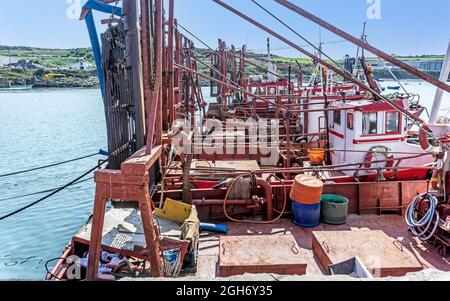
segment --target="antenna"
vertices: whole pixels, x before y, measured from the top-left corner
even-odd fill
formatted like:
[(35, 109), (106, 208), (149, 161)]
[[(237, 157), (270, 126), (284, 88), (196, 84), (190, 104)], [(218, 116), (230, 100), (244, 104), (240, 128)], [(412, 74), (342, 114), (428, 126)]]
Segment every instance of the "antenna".
[(268, 58), (270, 61), (271, 57), (270, 44), (270, 38), (267, 38), (267, 46)]
[(321, 27), (319, 27), (319, 58), (322, 58), (322, 47), (323, 43), (322, 42), (322, 38)]
[[(365, 41), (366, 39), (366, 28), (367, 22), (366, 20), (363, 24), (363, 31), (361, 36), (361, 40)], [(360, 47), (358, 46), (357, 48), (356, 59), (358, 59), (359, 55)]]

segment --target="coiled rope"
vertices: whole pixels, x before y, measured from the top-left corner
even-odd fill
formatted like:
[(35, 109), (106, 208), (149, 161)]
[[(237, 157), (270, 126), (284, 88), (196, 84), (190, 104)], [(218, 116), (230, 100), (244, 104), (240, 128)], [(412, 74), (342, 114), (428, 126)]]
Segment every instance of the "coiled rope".
[[(417, 196), (414, 200), (407, 208), (405, 218), (406, 222), (413, 234), (417, 236), (420, 240), (425, 241), (429, 240), (435, 233), (440, 223), (440, 218), (439, 214), (436, 209), (437, 209), (438, 201), (436, 197), (428, 193), (424, 193)], [(418, 207), (419, 203), (427, 198), (430, 203), (430, 207), (420, 220), (417, 220), (415, 213)], [(433, 220), (434, 222), (434, 226), (431, 230)], [(428, 231), (430, 233), (427, 235)]]

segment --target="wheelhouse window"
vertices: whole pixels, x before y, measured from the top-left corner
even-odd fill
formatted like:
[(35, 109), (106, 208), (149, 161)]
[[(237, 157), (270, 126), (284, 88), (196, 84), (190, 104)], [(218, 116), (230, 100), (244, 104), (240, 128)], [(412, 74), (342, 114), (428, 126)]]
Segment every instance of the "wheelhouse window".
[(349, 130), (353, 130), (354, 128), (354, 115), (352, 113), (348, 113), (347, 116), (347, 127)]
[(272, 96), (277, 94), (277, 90), (276, 87), (268, 87), (268, 95)]
[(341, 124), (341, 111), (333, 111), (333, 120), (334, 124), (342, 125)]
[(400, 124), (399, 120), (400, 116), (399, 112), (387, 112), (386, 115), (386, 133), (399, 133), (400, 131)]
[(371, 113), (364, 113), (363, 116), (363, 129), (362, 131), (363, 135), (373, 135), (378, 133), (377, 125), (378, 123), (377, 113), (375, 112)]

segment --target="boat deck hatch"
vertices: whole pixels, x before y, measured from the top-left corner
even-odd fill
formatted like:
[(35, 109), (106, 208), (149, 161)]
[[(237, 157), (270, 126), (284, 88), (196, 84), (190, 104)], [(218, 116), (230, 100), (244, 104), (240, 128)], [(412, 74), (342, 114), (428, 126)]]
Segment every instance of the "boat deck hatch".
[(389, 236), (383, 231), (379, 230), (361, 230), (357, 231), (313, 231), (313, 253), (320, 263), (324, 271), (328, 271), (329, 266), (349, 259), (355, 256), (359, 257), (368, 270), (376, 277), (397, 276), (403, 276), (408, 273), (422, 270), (424, 266), (414, 254), (405, 246), (400, 242)]
[(303, 249), (299, 247), (293, 235), (257, 235), (255, 236), (220, 236), (220, 243), (219, 266), (219, 273), (220, 277), (226, 277), (248, 273), (272, 273), (282, 275), (305, 275), (307, 266), (306, 254)]

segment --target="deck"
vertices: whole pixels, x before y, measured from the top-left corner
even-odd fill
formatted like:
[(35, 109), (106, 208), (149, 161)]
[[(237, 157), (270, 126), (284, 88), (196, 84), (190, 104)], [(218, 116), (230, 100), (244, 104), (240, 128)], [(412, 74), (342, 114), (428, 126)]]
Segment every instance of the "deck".
[[(423, 269), (432, 268), (444, 271), (450, 271), (450, 260), (441, 257), (433, 246), (429, 244), (421, 242), (413, 237), (408, 233), (408, 229), (402, 217), (395, 215), (386, 215), (382, 216), (374, 215), (349, 215), (347, 225), (337, 226), (327, 225), (323, 224), (315, 228), (301, 228), (293, 225), (289, 219), (284, 219), (274, 224), (263, 225), (232, 223), (227, 223), (229, 230), (228, 236), (278, 235), (293, 235), (297, 243), (300, 247), (307, 265), (306, 271), (306, 275), (315, 276), (327, 274), (321, 268), (317, 260), (313, 255), (312, 245), (313, 237), (313, 231), (330, 231), (349, 230), (353, 231), (372, 230), (382, 230), (392, 241), (396, 240), (405, 249), (412, 253), (414, 263), (423, 267)], [(200, 239), (198, 263), (198, 269), (195, 275), (191, 275), (207, 280), (211, 280), (219, 276), (218, 268), (218, 264), (220, 244), (219, 242), (220, 236), (214, 234), (202, 233)]]

